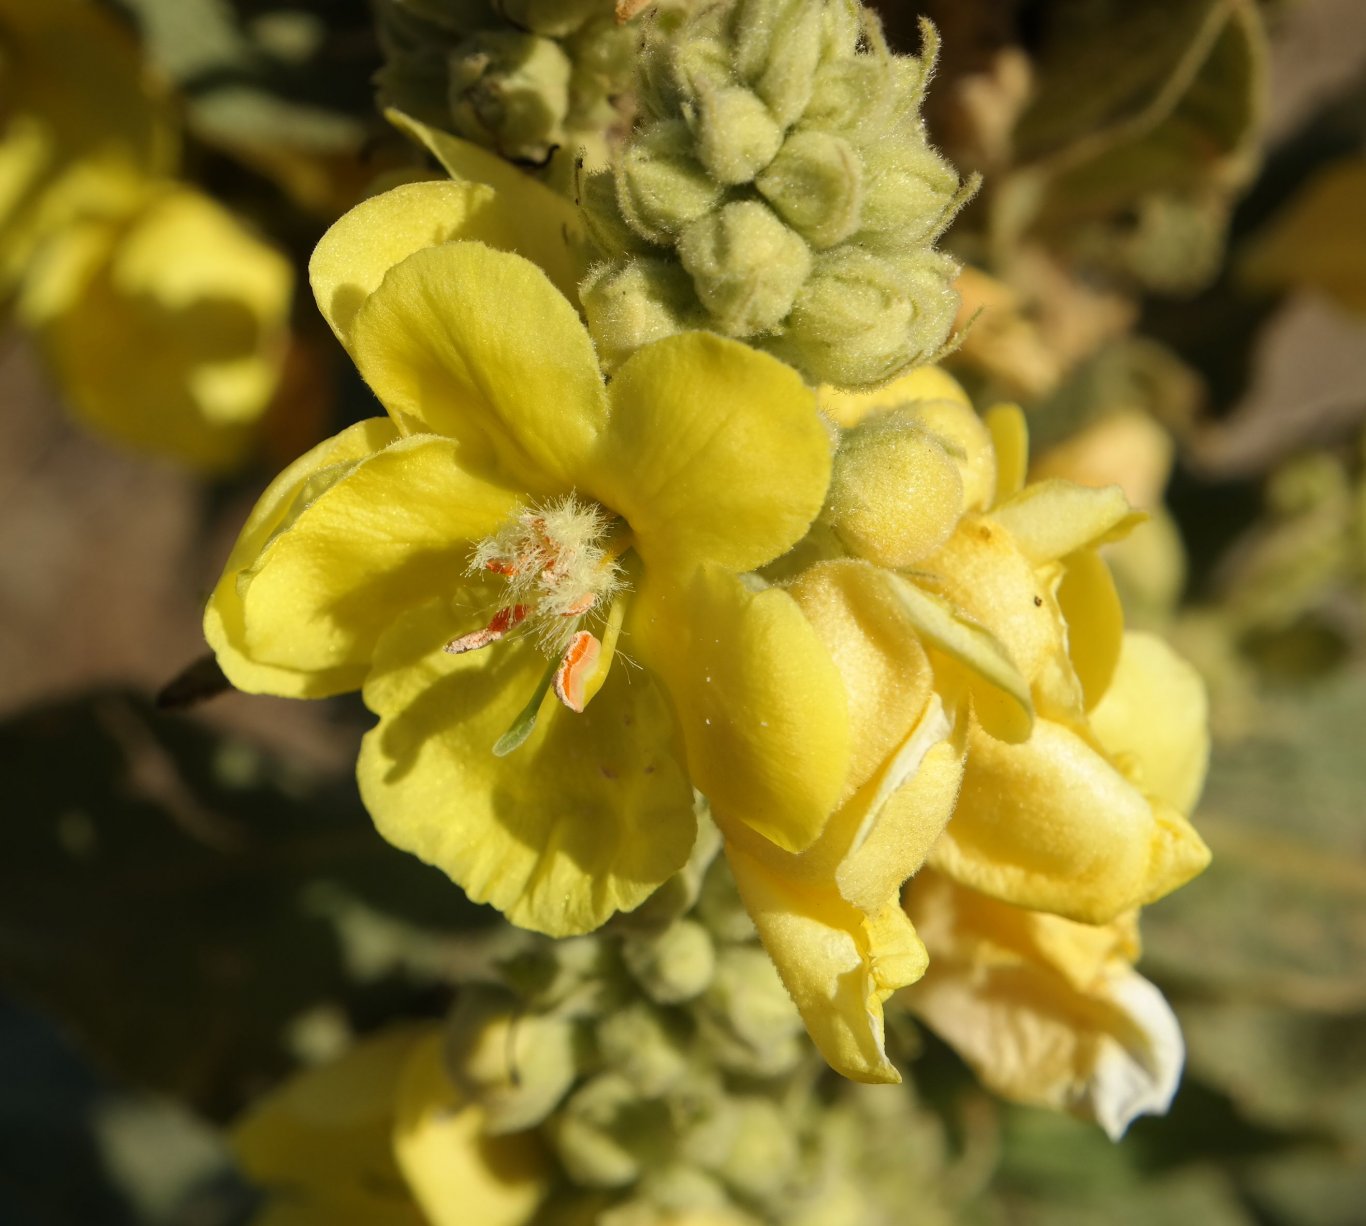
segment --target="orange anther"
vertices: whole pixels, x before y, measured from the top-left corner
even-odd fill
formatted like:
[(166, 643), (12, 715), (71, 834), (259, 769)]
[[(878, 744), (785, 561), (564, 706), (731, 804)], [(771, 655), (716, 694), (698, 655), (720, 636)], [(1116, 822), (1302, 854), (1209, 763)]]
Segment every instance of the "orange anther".
[(570, 711), (582, 712), (586, 703), (586, 687), (589, 679), (595, 671), (601, 652), (601, 643), (590, 631), (578, 631), (574, 635), (564, 653), (553, 679), (553, 686), (557, 697)]
[(525, 605), (519, 605), (501, 608), (486, 626), (453, 639), (446, 644), (444, 650), (451, 654), (462, 654), (483, 648), (500, 639), (512, 628), (519, 624), (526, 616), (528, 610)]

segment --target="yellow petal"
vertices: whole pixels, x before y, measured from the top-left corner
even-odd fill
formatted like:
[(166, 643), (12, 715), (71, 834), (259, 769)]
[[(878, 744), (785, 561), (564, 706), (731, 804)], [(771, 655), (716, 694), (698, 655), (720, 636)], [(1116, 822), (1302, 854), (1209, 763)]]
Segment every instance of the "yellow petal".
[(932, 677), (929, 659), (917, 636), (917, 630), (878, 569), (861, 562), (847, 560), (818, 564), (806, 570), (786, 589), (812, 624), (842, 676), (848, 703), (852, 755), (843, 800), (863, 785), (907, 737), (925, 709), (931, 693)]
[(945, 371), (935, 366), (920, 366), (880, 388), (864, 392), (855, 392), (824, 384), (817, 390), (821, 409), (842, 428), (854, 427), (870, 416), (918, 401), (944, 400), (957, 402), (971, 408), (970, 401), (959, 383)]
[(845, 692), (836, 666), (792, 597), (778, 589), (753, 592), (738, 578), (717, 568), (702, 568), (686, 583), (673, 575), (648, 573), (633, 601), (622, 649), (661, 677), (679, 718), (691, 778), (718, 814), (747, 825), (786, 850), (799, 851), (814, 842), (844, 789), (851, 750)]
[(259, 663), (358, 683), (364, 675), (377, 639), (403, 610), (462, 585), (474, 541), (493, 532), (519, 505), (513, 495), (465, 473), (458, 465), (458, 445), (449, 439), (427, 435), (401, 439), (342, 473), (274, 534), (237, 580), (242, 619), (239, 651)]
[(973, 710), (982, 724), (1002, 739), (1021, 740), (1028, 735), (1034, 716), (1028, 683), (1009, 652), (990, 630), (964, 617), (954, 606), (908, 579), (886, 572), (881, 579), (900, 602), (904, 614), (926, 645), (941, 656), (935, 662), (941, 690), (946, 676), (951, 688), (960, 688), (972, 697)]
[(483, 184), (427, 181), (405, 184), (361, 202), (335, 222), (323, 236), (309, 261), (309, 277), (320, 309), (343, 345), (348, 342), (354, 317), (365, 300), (379, 287), (387, 271), (418, 250), (456, 239), (478, 240), (494, 247), (510, 249), (513, 241), (507, 214), (493, 190)]
[(864, 1082), (900, 1082), (900, 1075), (885, 1055), (883, 1004), (892, 992), (919, 979), (927, 964), (924, 948), (895, 899), (870, 915), (844, 901), (832, 884), (793, 881), (737, 847), (728, 844), (727, 855), (743, 901), (812, 1038), (828, 1063), (842, 1075)]
[(405, 433), (429, 431), (458, 439), (466, 468), (504, 478), (517, 489), (540, 495), (568, 492), (578, 481), (607, 417), (607, 401), (592, 344), (574, 309), (535, 266), (522, 258), (475, 243), (460, 242), (422, 249), (391, 269), (356, 314), (351, 329), (351, 350), (361, 372)]
[(1147, 517), (1131, 509), (1119, 485), (1093, 488), (1058, 479), (1049, 479), (1031, 484), (996, 507), (988, 518), (1005, 527), (1028, 560), (1036, 566), (1062, 558), (1082, 548), (1095, 547), (1120, 538)]
[(300, 1073), (255, 1104), (232, 1129), (231, 1146), (244, 1174), (270, 1197), (264, 1210), (253, 1219), (253, 1226), (425, 1226), (425, 1220), (414, 1204), (392, 1154), (391, 1140), (400, 1075), (412, 1052), (427, 1038), (440, 1041), (435, 1025), (398, 1025), (362, 1042), (339, 1059)]
[(317, 697), (357, 687), (363, 675), (358, 669), (344, 669), (337, 675), (322, 675), (257, 662), (245, 653), (245, 625), (239, 578), (256, 561), (267, 542), (306, 507), (319, 491), (326, 489), (361, 460), (373, 455), (398, 437), (391, 422), (382, 418), (359, 422), (313, 448), (284, 470), (261, 496), (243, 528), (208, 603), (204, 621), (204, 634), (228, 680), (241, 691), (293, 697)]
[(396, 1160), (430, 1226), (525, 1226), (550, 1188), (552, 1165), (535, 1132), (495, 1136), (484, 1135), (484, 1114), (478, 1106), (461, 1101), (445, 1070), (443, 1035), (434, 1034), (420, 1041), (409, 1054), (398, 1087), (393, 1143)]
[(1082, 694), (1067, 654), (1066, 631), (1053, 591), (1054, 581), (1047, 572), (1036, 571), (1005, 529), (988, 517), (968, 516), (946, 545), (922, 565), (926, 578), (917, 580), (923, 588), (930, 584), (960, 615), (978, 623), (1001, 645), (1027, 685), (1032, 702), (1041, 714), (1057, 717), (1079, 716), (1082, 710)]
[[(1177, 1022), (1158, 991), (1134, 973), (1112, 929), (1088, 928), (1059, 918), (997, 903), (927, 872), (907, 892), (907, 909), (930, 950), (930, 968), (923, 979), (899, 998), (966, 1059), (989, 1088), (1011, 1100), (1069, 1110), (1101, 1124), (1115, 1140), (1137, 1114), (1165, 1112), (1175, 1090), (1183, 1061), (1183, 1046)], [(1074, 929), (1076, 943), (1102, 952), (1082, 975), (1056, 961), (1052, 951), (1068, 944), (1058, 929)]]
[(706, 333), (687, 333), (639, 349), (615, 374), (611, 387), (612, 415), (586, 484), (590, 493), (628, 519), (646, 565), (667, 565), (686, 570), (705, 560), (738, 571), (752, 570), (776, 558), (801, 539), (821, 507), (829, 480), (831, 445), (810, 392), (791, 368), (743, 344)]
[(1067, 651), (1081, 687), (1086, 708), (1092, 710), (1110, 685), (1119, 659), (1124, 638), (1123, 609), (1109, 568), (1096, 551), (1087, 549), (1070, 555), (1064, 563), (1063, 577), (1056, 594), (1059, 610), (1067, 626)]
[(107, 226), (101, 259), (87, 260), (79, 293), (62, 295), (51, 283), (43, 287), (43, 302), (29, 299), (30, 322), (43, 315), (37, 332), (73, 409), (95, 429), (126, 444), (212, 471), (237, 464), (252, 438), (251, 429), (273, 398), (282, 371), (294, 274), (285, 256), (252, 235), (210, 198), (190, 189), (176, 188), (155, 193), (128, 221)]
[(383, 837), (446, 872), (474, 901), (491, 903), (520, 926), (560, 936), (592, 930), (616, 912), (634, 908), (686, 862), (696, 833), (692, 788), (672, 756), (673, 722), (649, 676), (617, 666), (585, 712), (575, 715), (550, 698), (543, 704), (537, 725), (525, 743), (504, 758), (493, 755), (493, 747), (537, 689), (549, 662), (524, 638), (460, 656), (445, 654), (443, 644), (479, 619), (457, 603), (437, 601), (399, 617), (377, 648), (363, 697), (381, 721), (364, 739), (358, 769), (362, 796)]
[(1028, 462), (1028, 428), (1023, 413), (1017, 406), (1002, 404), (993, 407), (986, 415), (985, 421), (992, 439), (996, 463), (996, 485), (993, 505), (1002, 503), (1022, 489), (1026, 478)]
[(424, 145), (456, 181), (489, 185), (495, 190), (511, 232), (510, 244), (503, 249), (516, 252), (539, 266), (567, 299), (576, 300), (577, 288), (589, 263), (580, 215), (574, 203), (522, 172), (506, 160), (477, 145), (428, 126), (394, 109), (384, 111), (389, 121)]
[(1208, 703), (1204, 683), (1198, 673), (1157, 636), (1132, 631), (1124, 636), (1122, 651), (1112, 684), (1091, 715), (1091, 726), (1106, 751), (1118, 759), (1137, 766), (1135, 780), (1145, 793), (1160, 798), (1187, 815), (1194, 809), (1203, 786), (1209, 756)]
[(1160, 801), (1154, 805), (1098, 752), (1068, 727), (1038, 719), (1027, 742), (1007, 745), (974, 728), (969, 738), (968, 763), (957, 811), (931, 856), (931, 864), (966, 886), (1020, 906), (1047, 911), (1086, 923), (1106, 923), (1121, 913), (1162, 896), (1197, 874), (1208, 863), (1208, 850), (1181, 815)]

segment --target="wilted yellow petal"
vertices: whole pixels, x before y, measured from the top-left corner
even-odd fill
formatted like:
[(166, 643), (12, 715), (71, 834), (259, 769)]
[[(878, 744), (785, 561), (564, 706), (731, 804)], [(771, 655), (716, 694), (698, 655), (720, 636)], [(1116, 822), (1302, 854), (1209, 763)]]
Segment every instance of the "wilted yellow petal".
[(996, 485), (993, 503), (1000, 504), (1020, 491), (1024, 486), (1028, 464), (1028, 428), (1022, 411), (1015, 405), (1002, 404), (995, 406), (986, 413), (985, 422), (991, 436), (996, 462)]
[(1123, 609), (1109, 568), (1095, 550), (1081, 550), (1066, 559), (1056, 598), (1060, 612), (1068, 627), (1067, 650), (1081, 687), (1086, 708), (1092, 710), (1110, 685), (1119, 659), (1124, 636)]
[(969, 738), (968, 761), (958, 807), (944, 835), (931, 854), (932, 864), (964, 885), (1019, 906), (1048, 911), (1086, 923), (1106, 923), (1123, 912), (1162, 896), (1197, 874), (1208, 863), (1208, 850), (1181, 815), (1160, 801), (1152, 803), (1080, 735), (1061, 725), (1038, 719), (1027, 742), (1007, 745), (974, 728)]
[(1062, 558), (1079, 549), (1098, 546), (1121, 537), (1146, 518), (1142, 513), (1133, 511), (1119, 486), (1092, 488), (1057, 479), (1034, 482), (993, 509), (989, 518), (1005, 527), (1028, 560), (1036, 566)]

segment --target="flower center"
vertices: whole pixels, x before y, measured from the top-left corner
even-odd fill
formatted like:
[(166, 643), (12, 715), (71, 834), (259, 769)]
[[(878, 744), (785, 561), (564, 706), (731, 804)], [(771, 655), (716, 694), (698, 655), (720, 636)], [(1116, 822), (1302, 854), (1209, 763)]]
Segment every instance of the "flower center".
[[(518, 745), (530, 731), (541, 699), (550, 687), (565, 706), (580, 713), (602, 683), (622, 620), (618, 595), (626, 585), (620, 560), (632, 544), (626, 524), (597, 505), (572, 494), (521, 512), (475, 547), (467, 573), (500, 575), (505, 585), (505, 601), (485, 626), (451, 640), (444, 650), (457, 655), (484, 648), (522, 626), (535, 633), (539, 647), (553, 663), (524, 717), (508, 736), (527, 723)], [(589, 617), (600, 617), (606, 625), (602, 639), (582, 625)]]

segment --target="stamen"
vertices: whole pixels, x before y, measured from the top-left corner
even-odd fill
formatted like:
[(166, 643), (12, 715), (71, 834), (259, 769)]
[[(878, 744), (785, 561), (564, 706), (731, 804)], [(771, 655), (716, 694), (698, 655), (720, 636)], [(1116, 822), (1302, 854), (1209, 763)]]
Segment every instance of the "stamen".
[(557, 697), (569, 710), (579, 713), (583, 712), (587, 700), (586, 689), (588, 681), (594, 674), (601, 652), (601, 642), (589, 631), (577, 631), (571, 640), (554, 675), (553, 685)]
[(458, 655), (483, 648), (504, 637), (509, 630), (515, 627), (525, 619), (528, 611), (526, 605), (518, 604), (500, 609), (485, 627), (455, 638), (446, 644), (444, 650), (448, 653)]

